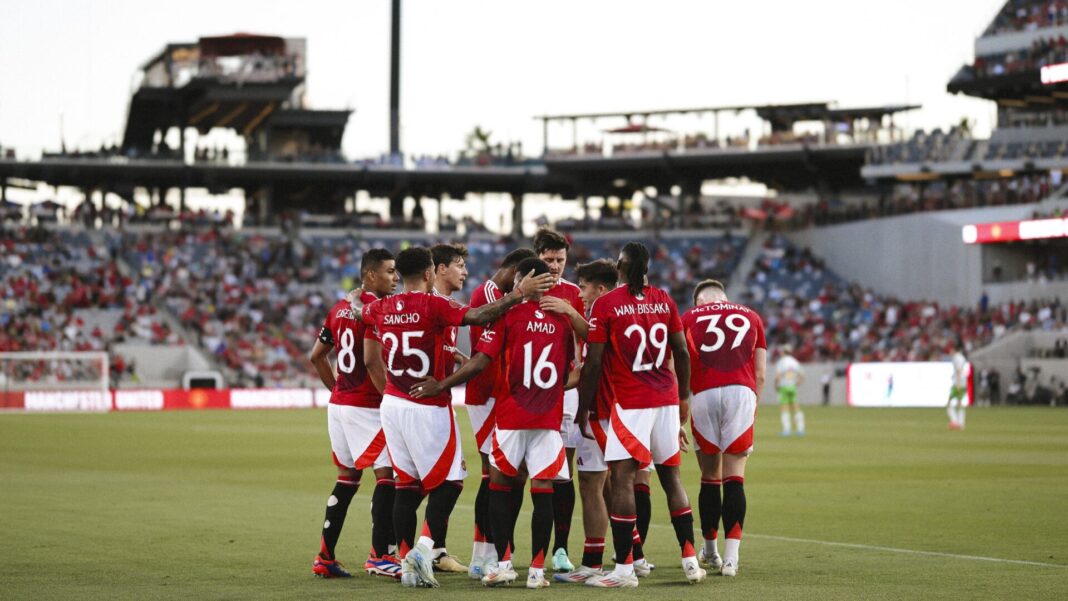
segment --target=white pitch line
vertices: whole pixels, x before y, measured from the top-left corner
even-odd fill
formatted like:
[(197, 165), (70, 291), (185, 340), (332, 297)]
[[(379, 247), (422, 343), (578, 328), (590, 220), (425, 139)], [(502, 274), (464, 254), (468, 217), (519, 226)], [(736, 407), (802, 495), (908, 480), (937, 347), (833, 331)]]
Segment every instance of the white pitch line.
[(1002, 563), (1047, 567), (1068, 568), (1068, 565), (1060, 564), (979, 556), (941, 552), (929, 551), (861, 544), (797, 538), (772, 535), (745, 533), (745, 537), (809, 544), (814, 544), (867, 550), (951, 558)]
[[(848, 543), (751, 533), (745, 533), (745, 537), (796, 543), (813, 544), (885, 552), (930, 556), (1008, 564), (1061, 568), (1068, 568), (1067, 564), (1060, 564), (969, 555), (891, 547), (853, 543)], [(670, 524), (650, 523), (650, 527), (663, 528), (673, 528)], [(458, 503), (455, 507), (462, 507), (473, 511), (473, 506)], [(530, 510), (524, 510), (520, 513), (528, 513)]]

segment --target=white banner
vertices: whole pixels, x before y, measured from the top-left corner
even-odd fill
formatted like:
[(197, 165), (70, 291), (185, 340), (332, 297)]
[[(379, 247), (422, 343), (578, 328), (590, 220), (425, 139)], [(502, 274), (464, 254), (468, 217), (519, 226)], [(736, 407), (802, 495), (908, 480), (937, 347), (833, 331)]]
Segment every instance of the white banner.
[[(849, 405), (859, 407), (946, 407), (952, 385), (953, 367), (951, 362), (941, 362), (912, 362), (854, 363), (849, 366), (847, 373), (847, 401)], [(967, 406), (972, 404), (972, 387), (969, 383), (965, 400)], [(970, 365), (965, 366), (970, 382)]]
[(232, 389), (230, 393), (231, 407), (235, 409), (262, 409), (285, 408), (311, 408), (314, 404), (313, 391), (309, 389)]
[(93, 391), (76, 391), (26, 392), (24, 397), (25, 411), (33, 411), (105, 412), (111, 410), (111, 392), (106, 393), (100, 390)]

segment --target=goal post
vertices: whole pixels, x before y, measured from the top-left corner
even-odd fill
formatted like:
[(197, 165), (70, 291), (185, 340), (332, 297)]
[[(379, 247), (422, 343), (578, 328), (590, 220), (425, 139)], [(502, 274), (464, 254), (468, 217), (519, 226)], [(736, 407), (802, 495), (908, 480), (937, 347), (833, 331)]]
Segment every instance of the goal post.
[(108, 353), (101, 351), (19, 351), (15, 352), (0, 352), (0, 407), (14, 407), (34, 410), (108, 410), (111, 404), (109, 386), (109, 376), (110, 366)]

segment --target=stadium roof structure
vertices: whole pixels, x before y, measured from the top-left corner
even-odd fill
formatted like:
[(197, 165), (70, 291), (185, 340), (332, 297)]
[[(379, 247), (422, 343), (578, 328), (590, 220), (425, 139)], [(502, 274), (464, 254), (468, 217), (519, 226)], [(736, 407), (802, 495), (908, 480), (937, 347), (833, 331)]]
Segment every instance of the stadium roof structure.
[[(718, 121), (720, 113), (736, 113), (751, 110), (771, 125), (774, 132), (790, 130), (795, 123), (805, 121), (832, 123), (852, 122), (861, 119), (877, 120), (902, 112), (919, 109), (921, 105), (891, 105), (875, 107), (835, 108), (833, 103), (824, 101), (803, 103), (734, 105), (663, 109), (539, 115), (533, 118), (543, 122), (543, 148), (549, 149), (548, 125), (553, 122), (597, 121), (603, 119), (625, 119), (628, 125), (634, 125), (634, 119), (639, 117), (643, 120), (636, 125), (644, 124), (651, 116), (697, 115), (710, 114), (714, 117), (714, 136), (718, 138)], [(577, 133), (573, 129), (572, 148), (578, 148)]]
[[(184, 147), (186, 128), (193, 127), (203, 134), (215, 128), (231, 128), (247, 139), (252, 153), (270, 154), (263, 142), (269, 138), (255, 136), (261, 131), (278, 127), (281, 121), (290, 129), (305, 127), (298, 123), (297, 112), (305, 122), (316, 112), (304, 107), (301, 99), (306, 70), (306, 40), (272, 35), (237, 33), (232, 35), (202, 37), (196, 42), (171, 43), (143, 64), (140, 73), (140, 84), (131, 97), (122, 147), (125, 156), (145, 156), (161, 153), (156, 139), (173, 127), (180, 130), (179, 154)], [(311, 132), (310, 137), (323, 146), (337, 150), (351, 111), (322, 111), (308, 126), (314, 129), (325, 129), (332, 133)]]

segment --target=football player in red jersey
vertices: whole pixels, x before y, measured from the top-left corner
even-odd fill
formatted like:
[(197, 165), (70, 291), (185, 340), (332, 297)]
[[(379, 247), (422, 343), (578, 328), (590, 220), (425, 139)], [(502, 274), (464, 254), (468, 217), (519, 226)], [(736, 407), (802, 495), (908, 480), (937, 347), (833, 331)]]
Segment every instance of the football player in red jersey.
[[(372, 533), (371, 550), (364, 567), (368, 573), (399, 578), (399, 561), (392, 556), (390, 547), (394, 545), (392, 514), (394, 490), (393, 472), (386, 450), (379, 409), (383, 395), (368, 373), (363, 361), (364, 337), (371, 335), (359, 315), (354, 315), (349, 300), (343, 298), (330, 309), (310, 356), (310, 361), (325, 386), (332, 391), (328, 411), (328, 430), (335, 464), (338, 469), (338, 480), (328, 500), (319, 553), (313, 565), (313, 574), (322, 577), (348, 577), (348, 573), (335, 558), (334, 551), (352, 499), (359, 485), (363, 469), (370, 467), (375, 471), (376, 484), (372, 498)], [(361, 265), (362, 288), (352, 291), (367, 304), (393, 292), (398, 281), (393, 255), (385, 249), (372, 249), (363, 254)], [(331, 350), (337, 353), (337, 375), (328, 359)]]
[[(682, 553), (682, 566), (686, 579), (692, 583), (702, 581), (706, 573), (699, 565), (693, 543), (693, 520), (688, 499), (679, 477), (680, 447), (685, 435), (680, 426), (688, 420), (690, 376), (689, 356), (682, 325), (674, 301), (665, 291), (648, 285), (649, 251), (642, 243), (630, 242), (623, 247), (617, 263), (620, 278), (625, 284), (599, 298), (592, 308), (589, 330), (587, 355), (580, 384), (580, 405), (576, 419), (583, 432), (587, 430), (589, 414), (601, 377), (607, 377), (612, 390), (614, 402), (606, 435), (605, 460), (609, 464), (612, 492), (610, 520), (617, 563), (612, 573), (586, 580), (587, 585), (607, 588), (636, 587), (638, 582), (633, 565), (632, 549), (636, 518), (633, 486), (637, 470), (653, 463), (666, 494), (672, 522)], [(666, 363), (674, 357), (674, 374)]]
[[(357, 299), (352, 300), (354, 309), (360, 310), (364, 321), (374, 325), (375, 338), (365, 340), (364, 358), (370, 370), (385, 363), (386, 383), (380, 412), (387, 446), (397, 479), (394, 512), (394, 525), (401, 557), (401, 583), (406, 586), (438, 586), (433, 573), (432, 552), (460, 492), (460, 483), (466, 474), (449, 391), (427, 397), (414, 398), (410, 390), (429, 374), (441, 379), (456, 359), (444, 351), (446, 329), (453, 325), (489, 325), (526, 296), (547, 291), (552, 284), (549, 274), (524, 278), (511, 293), (494, 302), (475, 309), (464, 307), (431, 293), (435, 278), (431, 252), (423, 247), (412, 247), (396, 255), (396, 267), (404, 284), (404, 292), (366, 305)], [(428, 491), (429, 498), (422, 535), (415, 541), (416, 513), (424, 491)]]
[[(499, 363), (495, 361), (466, 383), (465, 404), (475, 437), (480, 458), (482, 479), (475, 499), (474, 538), (471, 560), (468, 571), (471, 578), (480, 580), (484, 574), (484, 565), (496, 562), (497, 558), (489, 515), (489, 480), (490, 466), (488, 455), (491, 451), (492, 439), (491, 435), (495, 424), (494, 411), (496, 400), (493, 394)], [(513, 289), (519, 263), (525, 259), (534, 258), (536, 253), (526, 248), (519, 248), (506, 255), (499, 269), (472, 293), (470, 307), (476, 308), (495, 301)], [(484, 328), (472, 325), (469, 329), (470, 348), (475, 349)], [(518, 507), (522, 502), (522, 490), (517, 488), (513, 501)]]
[[(438, 244), (431, 247), (435, 273), (434, 294), (450, 300), (453, 294), (462, 290), (468, 275), (466, 264), (469, 250), (462, 244)], [(434, 540), (438, 546), (432, 550), (434, 569), (443, 572), (466, 573), (469, 568), (459, 562), (457, 558), (446, 551), (446, 540), (448, 531), (448, 521), (441, 533), (441, 540)], [(446, 356), (451, 355), (456, 359), (454, 363), (446, 367), (446, 374), (453, 372), (457, 364), (462, 365), (468, 358), (457, 349), (459, 327), (451, 326), (446, 329), (443, 352)]]
[[(483, 332), (472, 360), (453, 375), (442, 380), (428, 378), (413, 388), (413, 396), (438, 394), (468, 380), (498, 357), (501, 366), (494, 393), (496, 400), (496, 427), (493, 434), (490, 513), (494, 531), (497, 561), (488, 567), (482, 581), (487, 587), (513, 582), (517, 577), (510, 554), (510, 545), (518, 513), (510, 504), (514, 487), (523, 487), (523, 475), (529, 475), (534, 509), (532, 521), (532, 558), (527, 580), (527, 589), (549, 587), (543, 572), (553, 525), (552, 481), (567, 474), (564, 445), (559, 426), (563, 413), (563, 396), (574, 354), (574, 339), (570, 321), (565, 316), (541, 310), (536, 296), (512, 308), (495, 324)], [(531, 258), (520, 262), (518, 271), (536, 274), (549, 273), (549, 266), (539, 259)]]
[[(545, 296), (559, 298), (569, 304), (580, 318), (572, 321), (576, 328), (576, 350), (580, 339), (585, 341), (587, 330), (584, 320), (586, 309), (578, 286), (564, 278), (570, 244), (563, 235), (549, 228), (540, 228), (533, 238), (534, 249), (538, 257), (547, 264), (554, 279), (554, 286)], [(568, 557), (567, 544), (575, 505), (575, 491), (573, 482), (569, 476), (554, 483), (554, 521), (553, 568), (559, 572), (571, 572), (575, 567)], [(561, 427), (561, 432), (567, 452), (568, 474), (572, 473), (575, 451), (583, 437), (573, 420), (578, 407), (578, 391), (570, 388), (564, 395), (564, 412)], [(580, 359), (576, 356), (572, 362), (572, 367), (577, 366)]]
[[(722, 282), (707, 279), (696, 286), (694, 293), (694, 307), (682, 316), (691, 358), (692, 426), (702, 473), (699, 508), (704, 544), (701, 554), (706, 563), (726, 576), (736, 576), (739, 548), (746, 508), (746, 500), (743, 486), (745, 465), (753, 447), (753, 432), (756, 409), (765, 380), (767, 348), (763, 323), (759, 315), (749, 307), (729, 302)], [(726, 541), (722, 560), (716, 546), (717, 530), (721, 512)]]
[[(585, 538), (581, 565), (570, 572), (554, 574), (554, 580), (567, 583), (582, 583), (591, 577), (604, 575), (602, 570), (606, 531), (609, 523), (608, 511), (605, 497), (608, 469), (604, 459), (605, 432), (611, 405), (611, 391), (606, 379), (601, 378), (594, 402), (589, 411), (589, 423), (592, 435), (585, 431), (576, 451), (576, 469), (578, 473), (579, 491), (582, 501), (582, 513)], [(602, 259), (577, 266), (576, 271), (578, 285), (585, 305), (591, 307), (597, 299), (616, 287), (618, 276), (614, 262)], [(542, 299), (542, 308), (562, 313), (570, 317), (573, 323), (577, 325), (576, 316), (568, 303), (556, 298), (547, 297)], [(586, 343), (583, 343), (581, 356), (585, 354)], [(582, 324), (587, 324), (585, 316), (581, 316)]]

